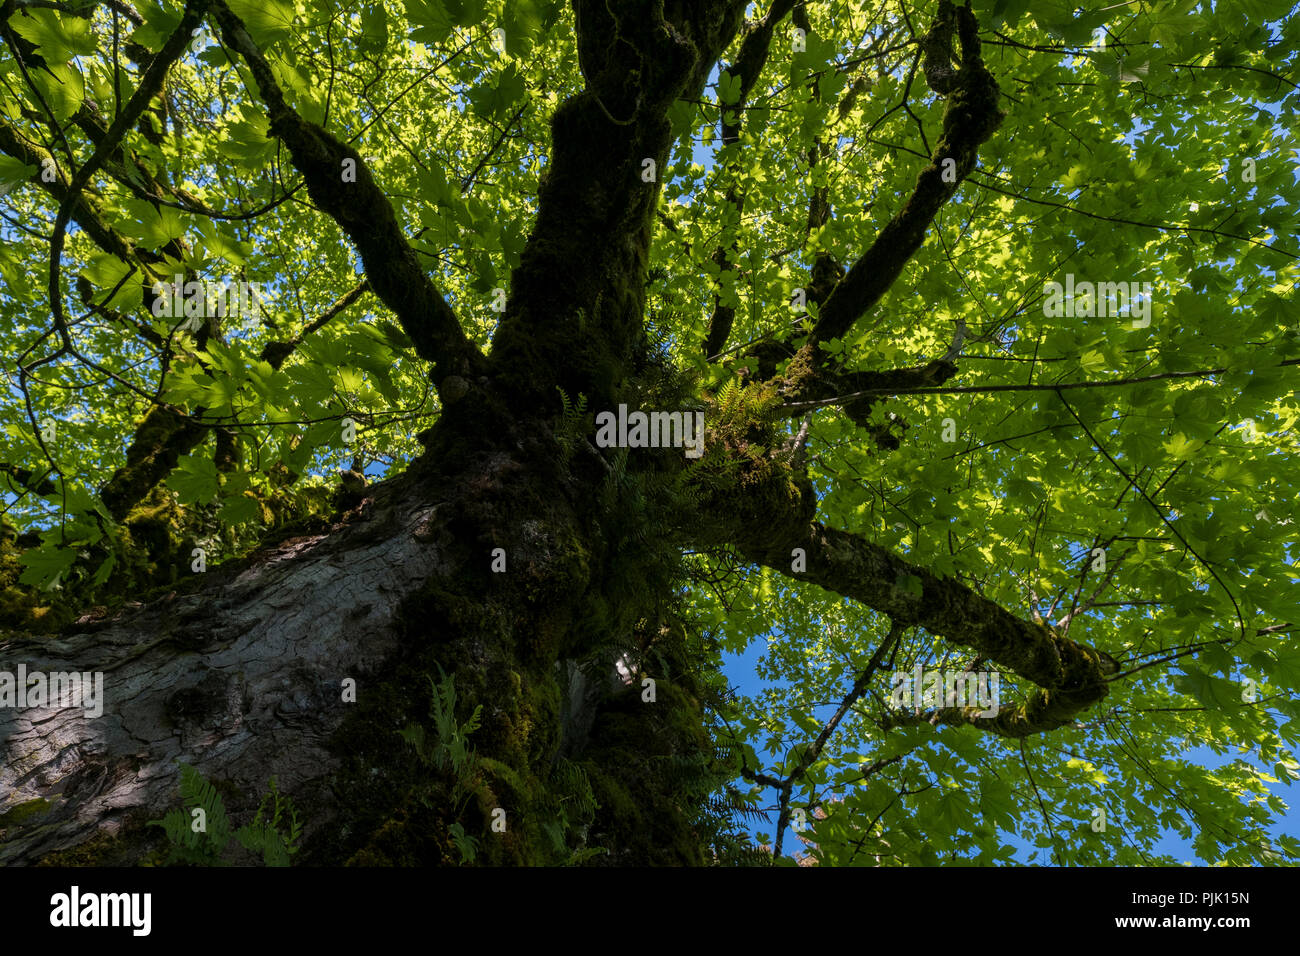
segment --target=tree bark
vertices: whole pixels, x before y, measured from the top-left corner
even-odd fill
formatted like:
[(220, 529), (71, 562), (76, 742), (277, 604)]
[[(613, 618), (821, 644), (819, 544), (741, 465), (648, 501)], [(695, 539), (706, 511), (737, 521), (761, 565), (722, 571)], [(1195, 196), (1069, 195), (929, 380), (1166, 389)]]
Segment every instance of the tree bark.
[(153, 848), (138, 825), (178, 803), (176, 761), (183, 760), (244, 796), (262, 793), (272, 772), (284, 790), (312, 802), (308, 833), (329, 825), (337, 810), (321, 780), (340, 766), (327, 743), (348, 713), (340, 688), (345, 677), (357, 680), (362, 700), (400, 641), (397, 614), (403, 600), (447, 565), (438, 544), (438, 509), (428, 498), (409, 493), (416, 482), (400, 479), (378, 487), (355, 519), (334, 533), (290, 538), (236, 566), (194, 576), (193, 586), (56, 640), (20, 639), (0, 646), (0, 670), (104, 672), (103, 716), (91, 720), (79, 709), (0, 709), (4, 757), (0, 780), (6, 808), (41, 798), (50, 808), (20, 828), (8, 828), (0, 845), (0, 864), (29, 863), (102, 833), (133, 835), (111, 851), (114, 861), (135, 862)]
[[(430, 454), (402, 476), (369, 488), (363, 501), (329, 532), (290, 537), (239, 561), (196, 575), (165, 597), (54, 639), (21, 638), (0, 644), (0, 671), (104, 673), (103, 716), (90, 720), (81, 709), (0, 709), (0, 863), (159, 861), (162, 831), (144, 825), (179, 804), (177, 761), (189, 763), (217, 785), (233, 818), (250, 817), (272, 774), (299, 806), (306, 821), (304, 863), (432, 863), (457, 861), (446, 832), (452, 822), (479, 836), (486, 863), (556, 863), (583, 847), (605, 848), (608, 862), (702, 862), (673, 779), (650, 764), (707, 748), (693, 685), (686, 673), (660, 676), (654, 703), (642, 701), (640, 684), (610, 678), (614, 656), (639, 659), (635, 633), (644, 602), (608, 593), (606, 543), (574, 503), (594, 499), (593, 490), (563, 470), (553, 437), (541, 421), (486, 429), (479, 411), (448, 411), (429, 437)], [(460, 723), (482, 704), (482, 726), (469, 737), (478, 757), (497, 762), (468, 782), (472, 804), (457, 808), (456, 780), (423, 766), (397, 732), (412, 723), (428, 725), (429, 674), (454, 674)], [(556, 766), (561, 756), (579, 768), (603, 810), (580, 824), (556, 813)], [(493, 810), (506, 811), (504, 833), (489, 829)], [(356, 681), (356, 703), (345, 703), (343, 681)], [(564, 839), (550, 839), (545, 828), (558, 822)], [(663, 650), (677, 638), (654, 634)]]

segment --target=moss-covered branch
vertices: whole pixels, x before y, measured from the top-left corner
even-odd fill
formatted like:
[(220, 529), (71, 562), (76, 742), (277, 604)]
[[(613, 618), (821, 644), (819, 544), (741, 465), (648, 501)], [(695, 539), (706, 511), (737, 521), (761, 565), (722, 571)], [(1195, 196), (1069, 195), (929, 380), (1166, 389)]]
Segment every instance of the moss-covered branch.
[(247, 63), (267, 112), (270, 132), (287, 146), (294, 166), (303, 176), (311, 199), (342, 228), (358, 250), (373, 292), (393, 311), (421, 357), (433, 364), (437, 382), (451, 374), (466, 375), (479, 369), (483, 357), (466, 336), (453, 310), (429, 278), (403, 232), (391, 204), (358, 151), (321, 127), (302, 118), (287, 102), (271, 68), (237, 16), (219, 0), (212, 8), (225, 40)]
[(740, 0), (709, 4), (662, 3), (649, 0), (611, 4), (601, 0), (578, 0), (574, 4), (579, 60), (586, 87), (563, 103), (552, 116), (550, 163), (538, 189), (538, 212), (533, 231), (511, 279), (510, 298), (492, 347), (501, 386), (521, 405), (536, 408), (539, 401), (555, 407), (555, 386), (605, 407), (628, 378), (644, 337), (645, 286), (654, 218), (672, 138), (668, 110), (678, 98), (698, 98), (713, 63), (740, 29), (745, 3)]
[(957, 707), (945, 707), (917, 714), (894, 712), (888, 713), (880, 723), (882, 729), (907, 726), (969, 726), (994, 735), (1015, 739), (1046, 732), (1074, 723), (1080, 709), (1068, 695), (1040, 690), (1032, 694), (1027, 705), (1001, 706), (995, 716), (985, 716), (986, 710), (979, 706)]
[(697, 524), (699, 535), (728, 537), (745, 558), (798, 580), (811, 582), (886, 614), (897, 623), (920, 626), (954, 644), (966, 647), (1038, 686), (1024, 707), (1008, 708), (979, 725), (1008, 736), (1021, 736), (1060, 727), (1107, 695), (1106, 677), (1117, 669), (1110, 655), (1065, 637), (1043, 624), (1024, 620), (954, 578), (943, 578), (860, 536), (812, 521), (813, 504), (809, 485), (792, 475), (773, 474), (763, 485), (744, 495), (713, 495), (707, 502), (711, 515)]
[[(50, 152), (39, 145), (29, 141), (4, 119), (0, 117), (0, 150), (7, 155), (39, 170), (49, 169), (53, 171), (52, 179), (37, 175), (32, 181), (61, 204), (68, 196), (69, 180)], [(137, 250), (133, 242), (111, 227), (95, 203), (83, 194), (78, 194), (71, 207), (71, 218), (99, 247), (125, 261), (138, 258), (148, 262), (159, 262), (160, 257), (148, 250)]]
[(781, 418), (798, 417), (818, 408), (834, 405), (841, 407), (852, 421), (863, 427), (874, 427), (868, 418), (872, 407), (880, 399), (911, 389), (941, 385), (956, 374), (957, 366), (946, 358), (935, 359), (923, 365), (897, 369), (845, 371), (829, 363), (815, 363), (813, 346), (806, 345), (796, 353), (780, 342), (766, 342), (752, 348), (746, 356), (758, 379), (776, 385), (783, 402), (774, 412)]
[(205, 437), (208, 428), (168, 406), (152, 406), (138, 426), (128, 451), (126, 464), (116, 470), (100, 492), (101, 499), (112, 517), (119, 521), (175, 468), (180, 455), (187, 454)]

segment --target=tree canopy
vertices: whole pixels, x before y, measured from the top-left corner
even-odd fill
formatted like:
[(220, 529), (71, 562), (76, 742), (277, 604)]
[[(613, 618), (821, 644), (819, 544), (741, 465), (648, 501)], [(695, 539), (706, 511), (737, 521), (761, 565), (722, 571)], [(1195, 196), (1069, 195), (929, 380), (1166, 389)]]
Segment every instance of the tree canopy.
[[(704, 414), (704, 457), (671, 456), (690, 494), (648, 499), (650, 538), (630, 536), (627, 549), (671, 551), (676, 593), (704, 679), (707, 728), (725, 771), (712, 805), (766, 835), (766, 843), (818, 865), (1000, 863), (1026, 858), (1072, 865), (1171, 863), (1158, 844), (1173, 831), (1207, 864), (1296, 863), (1300, 839), (1279, 830), (1281, 783), (1300, 778), (1297, 565), (1300, 195), (1297, 173), (1300, 19), (1289, 0), (1153, 0), (1083, 9), (1065, 0), (936, 0), (605, 3), (601, 0), (190, 0), (0, 3), (0, 338), (5, 342), (0, 467), (5, 483), (0, 622), (9, 634), (57, 636), (252, 552), (277, 532), (348, 510), (371, 483), (406, 471), (439, 418), (507, 367), (510, 402), (544, 410), (565, 448), (615, 472), (640, 453), (596, 448), (597, 414), (618, 406)], [(924, 697), (890, 700), (920, 674), (977, 674), (990, 700)], [(722, 664), (764, 645), (755, 681), (728, 690)]]

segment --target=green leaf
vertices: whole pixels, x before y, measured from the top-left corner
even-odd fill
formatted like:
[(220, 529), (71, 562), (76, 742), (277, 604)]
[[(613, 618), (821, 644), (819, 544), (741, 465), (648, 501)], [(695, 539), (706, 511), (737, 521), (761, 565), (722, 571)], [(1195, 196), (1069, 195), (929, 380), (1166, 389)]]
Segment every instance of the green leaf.
[(477, 25), (483, 20), (485, 9), (484, 0), (443, 0), (448, 12), (454, 19), (457, 25), (467, 27)]
[(381, 4), (377, 3), (364, 9), (361, 13), (361, 31), (362, 43), (372, 51), (382, 50), (387, 44), (389, 33), (387, 13)]
[(1100, 352), (1095, 350), (1084, 352), (1080, 359), (1080, 365), (1084, 372), (1089, 376), (1094, 376), (1103, 371), (1107, 365), (1106, 357)]
[(505, 7), (502, 27), (506, 33), (506, 51), (516, 57), (527, 55), (533, 48), (535, 42), (558, 18), (562, 5), (554, 0), (511, 0)]
[(130, 311), (141, 307), (143, 300), (143, 279), (138, 268), (133, 268), (115, 256), (105, 253), (91, 259), (83, 273), (92, 288), (92, 300), (99, 305), (106, 305), (115, 310)]
[(1195, 667), (1189, 665), (1184, 667), (1184, 673), (1173, 678), (1172, 683), (1180, 692), (1190, 694), (1208, 708), (1217, 710), (1240, 704), (1240, 692), (1236, 684), (1229, 681), (1214, 677)]
[(97, 44), (93, 34), (90, 19), (70, 16), (61, 19), (55, 11), (41, 8), (25, 8), (13, 14), (9, 19), (9, 24), (14, 31), (38, 47), (41, 56), (47, 64), (64, 63), (77, 56), (84, 56), (95, 52)]
[(497, 73), (485, 84), (480, 85), (470, 92), (468, 97), (476, 114), (485, 119), (499, 119), (507, 117), (512, 111), (517, 101), (523, 97), (526, 88), (524, 78), (515, 65), (511, 63)]
[(29, 180), (38, 173), (38, 168), (6, 155), (0, 155), (0, 187), (6, 187), (10, 188), (15, 185)]
[(147, 248), (158, 249), (170, 242), (185, 235), (185, 225), (182, 219), (182, 213), (170, 206), (157, 206), (145, 200), (129, 199), (122, 202), (123, 209), (133, 217), (133, 221), (123, 228), (128, 234), (141, 241)]
[(241, 110), (241, 118), (228, 122), (215, 148), (224, 156), (236, 161), (246, 169), (260, 169), (275, 155), (276, 143), (270, 136), (268, 123), (264, 115), (255, 110)]
[(31, 81), (39, 91), (55, 120), (61, 123), (69, 119), (82, 105), (84, 94), (84, 81), (80, 71), (74, 64), (48, 63), (44, 69), (29, 71)]
[(413, 40), (435, 46), (440, 44), (451, 35), (456, 23), (442, 0), (404, 0), (407, 20), (413, 27), (411, 34)]
[(116, 559), (114, 554), (110, 553), (100, 564), (92, 578), (92, 584), (96, 586), (101, 585), (107, 581), (115, 565)]
[(77, 558), (77, 551), (73, 548), (59, 547), (51, 541), (47, 541), (37, 548), (27, 550), (19, 556), (18, 561), (24, 568), (18, 579), (20, 583), (43, 589), (51, 587), (57, 583), (61, 575), (70, 570)]
[(167, 485), (176, 492), (179, 500), (182, 504), (204, 504), (211, 500), (218, 492), (218, 474), (215, 463), (209, 458), (182, 454), (178, 459), (177, 467), (167, 479)]
[(226, 0), (229, 7), (243, 22), (252, 38), (264, 49), (289, 36), (294, 31), (294, 12), (293, 5), (285, 0)]
[(1189, 459), (1203, 446), (1204, 442), (1191, 439), (1179, 431), (1168, 440), (1162, 446), (1167, 455), (1175, 461), (1181, 461)]
[(741, 78), (726, 71), (722, 71), (719, 75), (717, 86), (718, 99), (720, 103), (729, 105), (739, 102), (742, 86)]
[(247, 495), (238, 495), (225, 500), (218, 517), (224, 524), (232, 526), (259, 520), (261, 516), (261, 507), (255, 497)]
[(142, 0), (136, 6), (145, 23), (135, 29), (131, 37), (133, 41), (140, 44), (152, 52), (159, 52), (168, 37), (175, 32), (183, 17), (183, 7), (176, 5), (164, 5), (155, 0)]

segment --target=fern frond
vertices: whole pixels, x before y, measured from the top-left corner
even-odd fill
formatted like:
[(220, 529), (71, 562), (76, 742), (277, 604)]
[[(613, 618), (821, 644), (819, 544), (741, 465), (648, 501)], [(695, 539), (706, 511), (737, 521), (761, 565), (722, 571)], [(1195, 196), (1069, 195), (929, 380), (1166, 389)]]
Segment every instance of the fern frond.
[(462, 825), (458, 822), (450, 825), (449, 832), (454, 844), (461, 856), (461, 862), (472, 863), (477, 855), (478, 847), (478, 841), (475, 837), (467, 835)]

